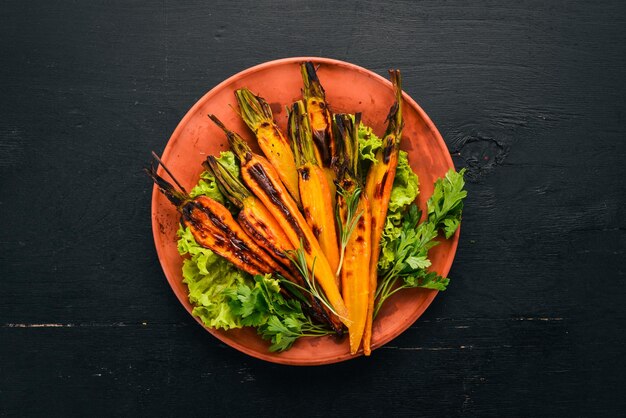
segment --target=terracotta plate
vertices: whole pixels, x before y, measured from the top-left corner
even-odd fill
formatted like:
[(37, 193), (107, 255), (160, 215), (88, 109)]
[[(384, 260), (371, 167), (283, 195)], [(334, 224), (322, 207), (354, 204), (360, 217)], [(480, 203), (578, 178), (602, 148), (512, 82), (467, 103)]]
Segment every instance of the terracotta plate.
[[(251, 133), (230, 106), (237, 107), (233, 92), (238, 88), (247, 87), (267, 100), (271, 105), (278, 123), (284, 130), (286, 123), (285, 106), (300, 98), (301, 80), (299, 65), (303, 60), (310, 60), (319, 65), (318, 76), (326, 91), (328, 104), (334, 112), (363, 112), (363, 123), (372, 127), (378, 135), (382, 135), (385, 128), (385, 118), (393, 101), (393, 91), (389, 81), (373, 72), (349, 63), (325, 58), (298, 57), (272, 61), (250, 68), (231, 77), (208, 92), (189, 110), (172, 135), (164, 151), (162, 159), (183, 185), (189, 189), (196, 184), (202, 171), (201, 162), (208, 156), (229, 148), (224, 135), (208, 118), (207, 114), (214, 113), (227, 125), (247, 139), (252, 140)], [(403, 148), (409, 153), (410, 164), (419, 177), (421, 193), (417, 202), (424, 210), (426, 201), (432, 193), (434, 181), (454, 165), (441, 136), (425, 112), (405, 93)], [(347, 337), (340, 341), (330, 337), (299, 339), (291, 349), (282, 353), (270, 353), (266, 342), (258, 337), (254, 329), (244, 329), (224, 332), (207, 328), (211, 334), (232, 347), (257, 358), (277, 363), (296, 365), (318, 365), (343, 361), (356, 357), (350, 355)], [(187, 287), (182, 282), (182, 259), (176, 248), (176, 233), (179, 217), (173, 206), (154, 187), (152, 199), (152, 226), (157, 253), (168, 281), (183, 306), (191, 313), (192, 307), (187, 298)], [(411, 325), (428, 307), (436, 295), (436, 291), (413, 289), (399, 292), (387, 301), (374, 323), (373, 348), (379, 347), (396, 337)], [(454, 237), (431, 250), (432, 269), (442, 275), (447, 275), (452, 264), (459, 237), (458, 232)]]

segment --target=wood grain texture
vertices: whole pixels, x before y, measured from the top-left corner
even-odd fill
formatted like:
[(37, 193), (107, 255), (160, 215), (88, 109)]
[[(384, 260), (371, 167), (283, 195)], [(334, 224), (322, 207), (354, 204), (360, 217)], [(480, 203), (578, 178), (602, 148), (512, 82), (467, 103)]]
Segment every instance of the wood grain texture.
[[(127, 1), (85, 2), (6, 1), (0, 14), (0, 223), (0, 416), (160, 415), (263, 416), (383, 415), (464, 416), (616, 416), (623, 415), (626, 331), (624, 253), (626, 246), (625, 128), (626, 10), (623, 2), (361, 1), (325, 2)], [(350, 61), (383, 74), (390, 65), (403, 69), (405, 90), (423, 107), (441, 131), (459, 167), (468, 166), (471, 180), (458, 254), (450, 274), (452, 285), (407, 332), (368, 359), (359, 359), (334, 366), (303, 369), (261, 363), (220, 344), (188, 317), (168, 287), (156, 259), (150, 227), (150, 182), (141, 171), (153, 149), (159, 153), (186, 110), (216, 83), (245, 68), (277, 57), (318, 55)]]

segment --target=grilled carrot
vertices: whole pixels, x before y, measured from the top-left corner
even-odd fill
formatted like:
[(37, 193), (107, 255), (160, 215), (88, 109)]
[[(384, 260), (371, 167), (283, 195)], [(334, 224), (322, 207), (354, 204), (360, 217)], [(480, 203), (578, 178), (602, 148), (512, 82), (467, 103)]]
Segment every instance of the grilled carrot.
[(294, 103), (289, 114), (289, 134), (293, 147), (298, 175), (300, 193), (304, 215), (329, 263), (332, 270), (337, 271), (339, 263), (339, 251), (331, 190), (326, 175), (315, 159), (313, 142), (311, 130), (303, 101)]
[(240, 209), (237, 219), (241, 227), (261, 246), (267, 250), (280, 263), (288, 267), (290, 263), (286, 253), (295, 248), (288, 239), (285, 233), (274, 217), (265, 206), (239, 179), (234, 176), (213, 156), (209, 156), (204, 165), (206, 169), (214, 175), (220, 190), (225, 197)]
[[(292, 266), (287, 252), (295, 250), (282, 228), (265, 206), (237, 177), (233, 176), (219, 160), (213, 156), (209, 156), (203, 165), (215, 178), (222, 194), (240, 209), (237, 218), (240, 225), (251, 238), (260, 246), (268, 251), (291, 275), (284, 277), (301, 287), (305, 287), (305, 282), (297, 270)], [(311, 315), (319, 321), (328, 323), (337, 333), (341, 334), (341, 322), (324, 306), (319, 303), (310, 293), (302, 295), (307, 299)]]
[(336, 177), (332, 167), (334, 157), (336, 156), (337, 148), (332, 127), (332, 117), (326, 101), (325, 92), (319, 80), (314, 66), (312, 62), (305, 62), (301, 64), (301, 73), (303, 81), (303, 95), (315, 145), (315, 153), (318, 163), (324, 170), (334, 195), (334, 181)]
[(262, 248), (252, 239), (248, 236), (238, 223), (234, 219), (229, 210), (222, 205), (206, 196), (198, 196), (195, 201), (201, 208), (214, 225), (226, 235), (235, 246), (239, 246), (248, 250), (253, 256), (253, 260), (264, 273), (278, 273), (287, 278), (293, 280), (293, 274), (279, 264)]
[(151, 168), (147, 172), (162, 192), (176, 207), (181, 214), (183, 224), (188, 227), (199, 245), (209, 249), (232, 263), (238, 268), (252, 274), (277, 273), (291, 275), (284, 268), (280, 266), (241, 229), (224, 206), (210, 198), (205, 196), (189, 197), (184, 190), (178, 191), (168, 182), (158, 175), (155, 169)]
[(362, 186), (360, 179), (358, 160), (358, 125), (360, 121), (359, 113), (354, 118), (350, 115), (335, 115), (336, 132), (335, 136), (339, 150), (337, 163), (338, 167), (338, 192), (337, 201), (342, 257), (341, 268), (342, 294), (353, 323), (349, 330), (350, 351), (353, 355), (358, 351), (363, 335), (367, 318), (369, 293), (373, 290), (369, 287), (369, 273), (371, 253), (371, 214), (369, 201), (366, 195), (361, 194)]
[(366, 186), (365, 190), (371, 206), (371, 219), (372, 231), (371, 235), (372, 249), (370, 263), (370, 292), (368, 302), (368, 314), (363, 341), (364, 355), (371, 355), (371, 344), (375, 294), (377, 285), (377, 267), (380, 250), (380, 241), (387, 213), (389, 200), (397, 166), (399, 146), (403, 127), (402, 112), (402, 97), (401, 76), (399, 70), (390, 70), (390, 77), (395, 90), (396, 99), (389, 112), (387, 128), (383, 138), (383, 143), (376, 155), (376, 162), (372, 164), (366, 180)]
[(337, 315), (347, 327), (351, 324), (348, 313), (336, 283), (334, 274), (313, 233), (300, 212), (296, 203), (290, 196), (272, 165), (263, 157), (252, 152), (250, 148), (240, 136), (229, 130), (213, 115), (208, 116), (223, 129), (229, 141), (231, 148), (240, 160), (242, 178), (247, 185), (274, 216), (285, 232), (294, 247), (302, 246), (309, 270), (314, 271), (314, 276), (322, 288), (330, 304)]
[(283, 183), (296, 202), (300, 203), (300, 198), (298, 186), (298, 179), (294, 160), (294, 156), (289, 144), (285, 137), (274, 121), (272, 112), (270, 107), (264, 99), (253, 94), (250, 90), (243, 88), (235, 91), (235, 95), (240, 109), (240, 114), (243, 120), (256, 136), (259, 145), (264, 154), (270, 162), (276, 169)]
[(349, 313), (354, 323), (349, 329), (350, 350), (353, 355), (358, 351), (364, 332), (367, 320), (369, 293), (376, 291), (369, 288), (369, 273), (370, 269), (369, 262), (371, 251), (371, 214), (369, 201), (365, 195), (358, 202), (357, 210), (361, 215), (357, 221), (355, 229), (349, 239), (346, 249), (343, 266), (341, 273), (343, 296)]

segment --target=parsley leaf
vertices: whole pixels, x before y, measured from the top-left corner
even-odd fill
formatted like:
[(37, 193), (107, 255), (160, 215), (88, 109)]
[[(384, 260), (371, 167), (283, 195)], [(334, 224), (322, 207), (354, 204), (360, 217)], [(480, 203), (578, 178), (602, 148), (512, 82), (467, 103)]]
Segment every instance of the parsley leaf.
[[(445, 176), (436, 181), (433, 194), (427, 203), (427, 219), (419, 224), (422, 214), (415, 203), (411, 204), (406, 212), (402, 215), (401, 222), (396, 221), (397, 214), (394, 213), (388, 216), (388, 222), (382, 244), (381, 252), (388, 261), (384, 264), (379, 263), (383, 278), (379, 282), (376, 292), (377, 301), (375, 315), (388, 297), (403, 289), (418, 287), (443, 291), (449, 283), (449, 279), (427, 270), (431, 265), (428, 255), (428, 251), (439, 243), (436, 239), (441, 231), (446, 238), (450, 238), (455, 232), (460, 224), (463, 207), (463, 201), (468, 194), (464, 189), (465, 183), (463, 177), (465, 169), (457, 173), (453, 170), (448, 171)], [(389, 216), (394, 216), (390, 221)]]
[(429, 199), (427, 203), (428, 211), (428, 221), (436, 225), (436, 227), (443, 230), (446, 238), (450, 238), (454, 233), (460, 224), (463, 207), (463, 201), (467, 195), (467, 191), (463, 189), (465, 184), (464, 179), (465, 168), (458, 173), (451, 169), (446, 173), (445, 177), (441, 178), (436, 181), (433, 194)]
[(272, 344), (270, 347), (270, 351), (283, 351), (291, 347), (298, 338), (302, 336), (302, 329), (301, 322), (295, 318), (285, 318), (282, 322), (278, 316), (271, 316), (267, 323), (259, 327), (258, 330), (259, 334), (265, 339), (271, 340)]
[(242, 325), (255, 327), (262, 338), (271, 342), (270, 351), (282, 351), (290, 348), (297, 339), (303, 336), (320, 336), (332, 333), (332, 331), (314, 323), (304, 314), (301, 303), (295, 299), (285, 299), (281, 293), (280, 283), (270, 275), (256, 275), (254, 279), (255, 285), (251, 287), (245, 284), (240, 285), (237, 289), (228, 293), (230, 310), (236, 316), (240, 317)]
[(404, 277), (404, 281), (407, 287), (420, 287), (424, 288), (437, 290), (441, 291), (446, 290), (447, 286), (449, 283), (449, 279), (438, 275), (434, 272), (429, 272), (422, 270), (411, 276)]

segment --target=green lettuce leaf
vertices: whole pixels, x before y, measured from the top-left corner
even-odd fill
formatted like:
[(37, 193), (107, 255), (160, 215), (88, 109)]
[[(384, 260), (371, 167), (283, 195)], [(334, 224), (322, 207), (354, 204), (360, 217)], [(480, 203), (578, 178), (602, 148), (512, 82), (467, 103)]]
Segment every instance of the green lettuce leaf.
[(222, 204), (226, 203), (225, 202), (225, 198), (219, 190), (215, 181), (214, 176), (206, 171), (200, 174), (200, 179), (197, 185), (192, 188), (189, 194), (192, 198), (203, 195), (203, 196), (207, 196), (216, 201)]
[[(199, 183), (190, 191), (189, 195), (193, 198), (202, 195), (207, 196), (227, 206), (230, 204), (223, 196), (218, 187), (214, 177), (211, 173), (205, 171), (201, 173)], [(239, 166), (236, 161), (234, 153), (231, 151), (220, 152), (219, 161), (224, 164), (228, 171), (235, 176), (239, 177), (240, 171)]]
[[(211, 251), (197, 244), (189, 229), (181, 225), (177, 233), (178, 239), (177, 247), (180, 254), (190, 256), (184, 260), (182, 269), (183, 281), (188, 287), (188, 297), (190, 302), (194, 307), (192, 314), (201, 319), (204, 324), (209, 327), (223, 329), (239, 328), (245, 325), (238, 314), (231, 309), (229, 303), (229, 295), (238, 287), (252, 284), (252, 280), (249, 274), (239, 270), (229, 262)], [(195, 197), (201, 195), (207, 196), (223, 204), (228, 203), (219, 190), (213, 176), (206, 171), (201, 174), (201, 178), (197, 185), (191, 190), (190, 196)], [(235, 175), (239, 176), (239, 167), (232, 152), (228, 151), (221, 153), (219, 160), (226, 165), (227, 169)]]
[(419, 183), (418, 176), (414, 173), (409, 165), (407, 152), (400, 150), (398, 156), (398, 163), (389, 202), (388, 213), (394, 214), (403, 211), (407, 206), (415, 201), (419, 193)]
[(388, 270), (396, 257), (396, 250), (393, 243), (400, 239), (403, 214), (412, 202), (414, 202), (419, 194), (419, 182), (418, 177), (412, 170), (408, 162), (408, 154), (400, 149), (398, 157), (398, 164), (391, 193), (387, 215), (380, 244), (381, 250), (378, 266), (380, 271), (384, 272)]
[(178, 231), (178, 250), (181, 255), (189, 254), (190, 258), (185, 259), (183, 263), (183, 281), (188, 287), (188, 295), (190, 303), (195, 306), (192, 313), (200, 319), (208, 327), (224, 329), (239, 328), (244, 325), (238, 315), (230, 309), (228, 291), (252, 282), (248, 274), (239, 270), (232, 264), (223, 258), (217, 255), (210, 250), (199, 246), (188, 228), (181, 226)]
[(358, 130), (359, 150), (359, 155), (361, 163), (367, 162), (371, 163), (376, 161), (376, 153), (382, 145), (382, 140), (374, 134), (372, 128), (369, 127), (361, 123)]

